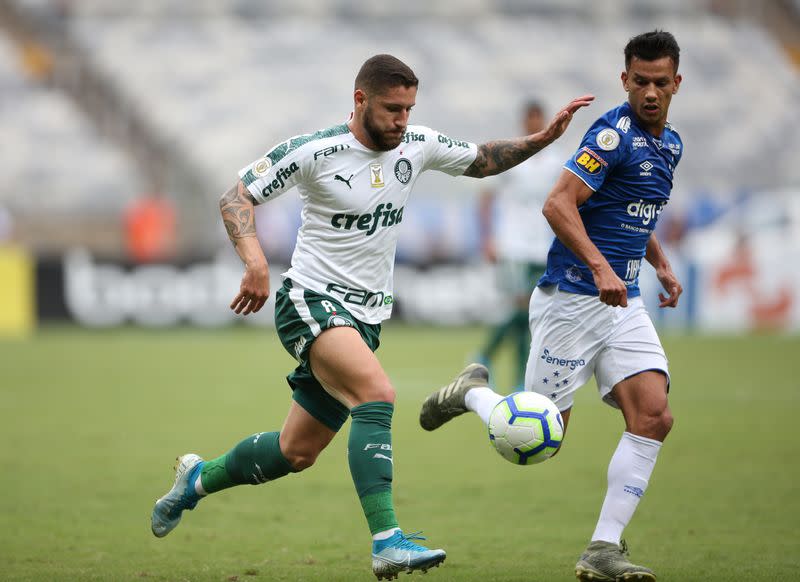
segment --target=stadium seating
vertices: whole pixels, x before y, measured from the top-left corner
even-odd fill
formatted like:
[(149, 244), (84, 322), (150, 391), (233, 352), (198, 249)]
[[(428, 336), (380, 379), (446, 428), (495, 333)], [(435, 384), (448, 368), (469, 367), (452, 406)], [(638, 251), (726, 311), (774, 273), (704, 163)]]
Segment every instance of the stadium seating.
[[(519, 107), (531, 95), (542, 99), (552, 109), (587, 91), (598, 97), (591, 111), (581, 112), (558, 147), (568, 156), (593, 117), (621, 102), (622, 46), (631, 35), (657, 26), (673, 31), (681, 44), (683, 85), (670, 114), (683, 137), (687, 154), (676, 176), (676, 204), (700, 190), (732, 196), (744, 189), (768, 189), (798, 185), (793, 159), (800, 148), (799, 77), (770, 35), (751, 24), (719, 19), (689, 0), (670, 2), (627, 0), (590, 8), (577, 1), (468, 0), (431, 3), (427, 0), (407, 0), (401, 4), (365, 3), (356, 10), (347, 0), (213, 1), (150, 0), (122, 5), (111, 0), (85, 0), (68, 4), (70, 13), (60, 21), (87, 50), (92, 60), (173, 145), (184, 150), (204, 174), (209, 201), (228, 188), (238, 169), (282, 139), (344, 121), (352, 108), (352, 79), (361, 61), (377, 52), (391, 52), (411, 64), (422, 81), (412, 122), (429, 125), (463, 139), (479, 141), (517, 133)], [(117, 150), (96, 137), (83, 119), (60, 95), (32, 86), (9, 72), (14, 59), (7, 44), (0, 44), (0, 80), (4, 87), (3, 128), (15, 145), (6, 161), (16, 185), (35, 179), (52, 197), (52, 203), (78, 206), (88, 200), (117, 205), (139, 189), (134, 171)], [(472, 201), (464, 202), (482, 183), (425, 175), (414, 194), (417, 199), (439, 200), (456, 214), (453, 223), (470, 219)], [(475, 238), (463, 229), (451, 228), (457, 240), (447, 245), (467, 253)], [(55, 0), (21, 0), (19, 4), (46, 13), (60, 3)], [(297, 202), (280, 201), (272, 212), (294, 216)], [(25, 100), (24, 115), (7, 103)], [(15, 189), (5, 189), (1, 195), (7, 199)], [(400, 253), (415, 254), (413, 245)]]
[[(414, 19), (401, 25), (378, 18), (350, 22), (337, 19), (294, 18), (287, 20), (237, 18), (230, 15), (175, 19), (146, 16), (131, 18), (81, 16), (73, 19), (72, 32), (89, 46), (96, 63), (112, 75), (180, 146), (188, 149), (208, 171), (210, 181), (223, 187), (240, 166), (283, 138), (344, 120), (351, 109), (351, 79), (362, 60), (376, 52), (392, 52), (413, 65), (422, 81), (419, 103), (412, 120), (476, 141), (515, 133), (518, 105), (528, 96), (537, 95), (554, 107), (583, 92), (591, 91), (599, 97), (593, 111), (582, 114), (561, 145), (571, 150), (591, 116), (624, 100), (618, 79), (622, 66), (621, 47), (629, 36), (652, 25), (610, 21), (599, 27), (567, 17), (554, 21), (529, 15), (514, 18), (489, 14), (477, 26), (442, 19)], [(678, 176), (678, 187), (735, 190), (745, 187), (770, 187), (794, 182), (790, 161), (800, 126), (793, 107), (800, 93), (800, 81), (775, 43), (761, 29), (704, 16), (688, 20), (671, 14), (659, 24), (675, 32), (684, 49), (681, 67), (685, 82), (671, 113), (686, 142), (687, 155)], [(435, 191), (461, 192), (468, 186), (453, 181), (436, 183)]]
[(21, 214), (47, 211), (49, 215), (74, 213), (81, 209), (103, 214), (117, 213), (141, 188), (136, 172), (125, 155), (95, 134), (91, 125), (66, 96), (39, 83), (27, 80), (19, 66), (20, 60), (16, 48), (4, 37), (0, 37), (0, 124), (2, 128), (4, 184), (0, 191), (0, 203)]

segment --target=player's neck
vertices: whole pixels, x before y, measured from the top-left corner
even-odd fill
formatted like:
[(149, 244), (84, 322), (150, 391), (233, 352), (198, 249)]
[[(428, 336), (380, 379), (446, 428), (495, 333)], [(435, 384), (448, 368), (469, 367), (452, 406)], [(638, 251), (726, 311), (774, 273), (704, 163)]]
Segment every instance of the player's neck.
[(369, 136), (362, 123), (359, 123), (354, 115), (348, 122), (348, 126), (351, 132), (358, 142), (368, 149), (378, 151), (378, 149)]
[(666, 125), (666, 118), (662, 121), (655, 123), (647, 123), (638, 117), (634, 111), (634, 115), (638, 123), (641, 128), (654, 137), (658, 139), (662, 136), (664, 129)]

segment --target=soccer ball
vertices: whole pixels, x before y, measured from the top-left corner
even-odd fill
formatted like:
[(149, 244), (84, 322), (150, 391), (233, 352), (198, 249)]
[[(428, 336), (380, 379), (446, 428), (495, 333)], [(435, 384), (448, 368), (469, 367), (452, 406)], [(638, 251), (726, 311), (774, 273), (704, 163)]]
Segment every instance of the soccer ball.
[(562, 418), (555, 404), (545, 396), (534, 392), (525, 391), (511, 394), (498, 403), (492, 411), (489, 420), (489, 439), (501, 456), (514, 464), (525, 465), (539, 463), (551, 457), (561, 445), (564, 430)]

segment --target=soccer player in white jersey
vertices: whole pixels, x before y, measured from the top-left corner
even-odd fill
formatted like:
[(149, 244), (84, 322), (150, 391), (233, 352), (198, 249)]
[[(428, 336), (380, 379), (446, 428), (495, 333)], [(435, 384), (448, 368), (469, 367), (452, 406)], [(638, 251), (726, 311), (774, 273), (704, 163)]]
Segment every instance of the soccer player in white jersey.
[[(625, 48), (625, 70), (620, 77), (629, 100), (601, 116), (586, 133), (577, 152), (566, 164), (542, 210), (556, 235), (548, 256), (547, 268), (530, 300), (531, 345), (524, 388), (547, 395), (561, 411), (566, 428), (576, 392), (594, 374), (602, 399), (623, 412), (626, 428), (609, 464), (607, 492), (593, 536), (575, 567), (578, 579), (587, 581), (656, 580), (651, 569), (631, 563), (621, 536), (646, 489), (659, 451), (674, 422), (668, 403), (669, 376), (666, 356), (639, 293), (638, 276), (642, 259), (649, 261), (667, 294), (660, 293), (661, 307), (676, 307), (682, 289), (655, 235), (655, 224), (671, 193), (673, 174), (684, 150), (679, 135), (667, 119), (668, 107), (682, 80), (678, 73), (679, 47), (671, 33), (656, 31), (633, 37)], [(419, 420), (424, 429), (434, 430), (452, 418), (471, 409), (487, 424), (492, 408), (503, 398), (488, 388), (488, 370), (480, 364), (471, 364), (449, 385), (432, 394), (423, 404)]]
[(349, 416), (352, 420), (348, 444), (349, 467), (372, 537), (372, 568), (378, 579), (395, 577), (402, 571), (427, 570), (445, 560), (444, 550), (430, 550), (413, 542), (421, 536), (404, 534), (399, 528), (392, 501), (393, 454), (390, 431), (396, 391), (373, 352), (378, 348), (381, 321), (390, 316), (393, 301), (392, 280), (396, 241), (408, 196), (420, 173), (429, 169), (476, 178), (496, 174), (519, 164), (561, 136), (576, 111), (594, 99), (589, 95), (570, 101), (542, 132), (515, 139), (494, 141), (479, 145), (450, 138), (427, 127), (408, 125), (410, 111), (415, 104), (418, 81), (411, 68), (390, 55), (376, 55), (365, 62), (355, 79), (354, 110), (349, 122), (314, 133), (289, 138), (240, 171), (239, 182), (221, 198), (220, 207), (226, 230), (246, 268), (239, 291), (230, 307), (243, 315), (260, 310), (270, 294), (268, 263), (255, 235), (254, 205), (274, 199), (296, 186), (303, 203), (302, 221), (290, 267), (276, 296), (276, 328), (282, 343), (299, 364), (287, 378), (294, 396), (282, 429), (249, 435), (220, 457), (206, 461), (194, 453), (179, 456), (174, 487), (154, 505), (151, 531), (161, 538), (177, 526), (184, 509), (193, 509), (204, 496), (235, 485), (264, 483), (310, 467)]
[[(490, 188), (482, 191), (480, 207), (481, 243), (484, 258), (497, 265), (498, 285), (508, 298), (511, 308), (505, 318), (492, 327), (476, 358), (488, 367), (498, 349), (506, 339), (511, 342), (514, 356), (513, 385), (515, 390), (522, 390), (530, 342), (530, 334), (528, 324), (528, 301), (539, 277), (544, 274), (548, 251), (554, 235), (541, 211), (548, 194), (563, 165), (563, 158), (553, 146), (493, 179)], [(525, 135), (542, 131), (546, 123), (545, 110), (538, 101), (530, 100), (523, 109), (522, 125)]]

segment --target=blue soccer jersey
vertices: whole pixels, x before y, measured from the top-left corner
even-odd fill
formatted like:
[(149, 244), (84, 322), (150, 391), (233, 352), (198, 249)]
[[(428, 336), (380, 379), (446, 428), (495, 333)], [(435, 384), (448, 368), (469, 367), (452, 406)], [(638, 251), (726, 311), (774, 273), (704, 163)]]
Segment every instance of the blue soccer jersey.
[[(659, 214), (670, 197), (674, 170), (682, 155), (682, 141), (669, 122), (658, 139), (640, 127), (627, 101), (599, 118), (586, 133), (577, 152), (563, 167), (584, 182), (594, 193), (578, 209), (589, 237), (626, 285), (629, 298), (639, 296), (638, 275), (648, 240), (655, 228)], [(589, 295), (598, 295), (591, 270), (556, 237), (549, 251), (546, 272), (539, 281), (540, 286), (557, 285), (563, 291)]]

